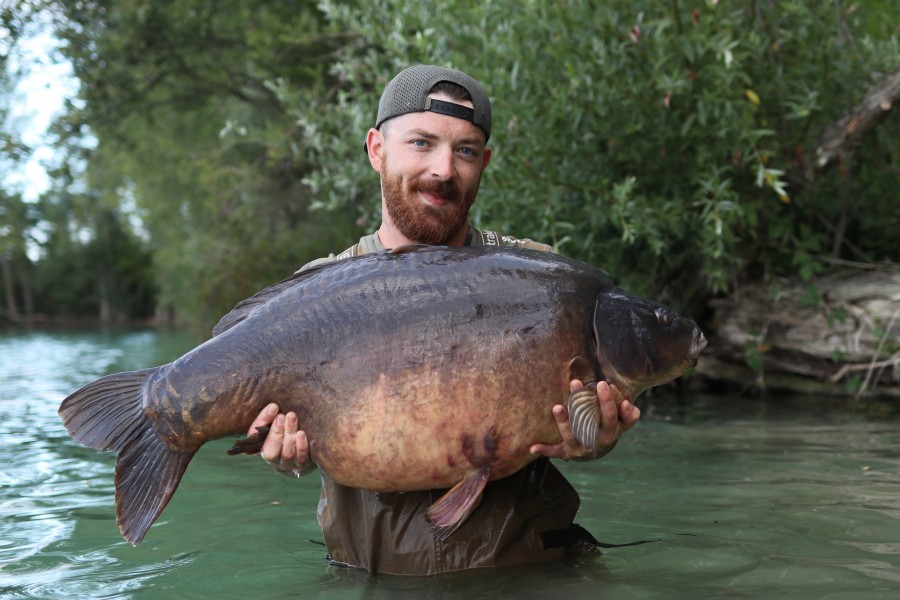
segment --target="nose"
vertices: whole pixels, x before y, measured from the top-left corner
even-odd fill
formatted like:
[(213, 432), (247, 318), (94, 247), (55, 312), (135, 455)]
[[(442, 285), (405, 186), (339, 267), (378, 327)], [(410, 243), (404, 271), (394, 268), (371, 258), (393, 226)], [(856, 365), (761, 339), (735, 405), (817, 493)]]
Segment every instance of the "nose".
[(441, 148), (436, 150), (432, 153), (431, 168), (431, 174), (433, 178), (444, 180), (448, 180), (452, 178), (454, 173), (453, 162), (453, 153), (451, 149), (447, 148)]

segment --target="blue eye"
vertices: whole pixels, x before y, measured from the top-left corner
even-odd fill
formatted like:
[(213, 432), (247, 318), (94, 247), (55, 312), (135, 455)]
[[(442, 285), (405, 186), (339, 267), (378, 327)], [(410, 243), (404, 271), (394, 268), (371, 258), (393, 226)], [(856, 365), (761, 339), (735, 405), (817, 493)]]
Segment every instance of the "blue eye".
[(412, 143), (417, 147), (425, 147), (428, 143), (424, 140), (418, 139), (420, 140), (413, 140)]

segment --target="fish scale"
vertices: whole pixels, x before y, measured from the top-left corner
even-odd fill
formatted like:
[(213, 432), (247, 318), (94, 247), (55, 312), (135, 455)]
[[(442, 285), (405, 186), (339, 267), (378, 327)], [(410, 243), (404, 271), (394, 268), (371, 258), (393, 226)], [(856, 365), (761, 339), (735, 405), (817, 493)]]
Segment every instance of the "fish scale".
[[(594, 384), (605, 378), (620, 398), (634, 399), (645, 389), (669, 381), (693, 366), (707, 342), (695, 324), (660, 304), (624, 293), (598, 268), (556, 255), (517, 248), (482, 247), (460, 248), (416, 246), (337, 261), (296, 274), (243, 301), (219, 321), (211, 339), (168, 365), (103, 377), (69, 396), (58, 410), (69, 433), (86, 446), (119, 452), (116, 469), (116, 514), (122, 536), (137, 545), (169, 501), (195, 452), (206, 441), (245, 433), (261, 409), (274, 401), (283, 412), (296, 411), (309, 439), (311, 458), (338, 484), (384, 492), (452, 488), (426, 512), (435, 535), (446, 539), (476, 507), (485, 483), (512, 474), (536, 458), (528, 450), (533, 443), (553, 444), (562, 440), (550, 409), (567, 402), (573, 429), (580, 443), (593, 448), (601, 425)], [(262, 445), (263, 433), (235, 443), (235, 452), (257, 452)], [(583, 389), (569, 391), (571, 379), (584, 381)]]

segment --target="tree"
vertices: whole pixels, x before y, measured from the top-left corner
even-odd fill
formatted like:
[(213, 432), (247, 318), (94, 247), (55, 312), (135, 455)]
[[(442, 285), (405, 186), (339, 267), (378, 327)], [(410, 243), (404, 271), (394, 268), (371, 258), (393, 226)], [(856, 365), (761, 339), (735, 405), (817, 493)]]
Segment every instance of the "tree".
[(186, 2), (59, 2), (65, 18), (57, 25), (82, 86), (79, 101), (58, 128), (63, 139), (77, 139), (88, 130), (97, 143), (89, 149), (86, 176), (108, 206), (132, 205), (133, 213), (143, 222), (151, 241), (161, 302), (204, 331), (238, 300), (283, 277), (320, 252), (329, 239), (344, 239), (353, 219), (308, 214), (309, 193), (301, 181), (309, 167), (292, 148), (303, 144), (293, 120), (271, 88), (276, 79), (316, 94), (327, 85), (327, 64), (319, 58), (344, 41), (321, 31), (321, 17), (312, 3), (216, 2), (197, 0)]
[[(29, 229), (33, 224), (28, 207), (19, 195), (6, 190), (4, 178), (0, 178), (0, 287), (3, 291), (3, 303), (0, 315), (11, 322), (17, 322), (31, 315), (31, 297), (27, 276), (30, 263), (26, 253)], [(19, 140), (12, 128), (9, 120), (10, 108), (9, 102), (15, 85), (15, 74), (9, 71), (9, 60), (21, 27), (10, 8), (3, 8), (0, 12), (0, 20), (6, 33), (0, 37), (0, 172), (8, 173), (24, 158), (28, 150)]]
[(12, 196), (0, 190), (0, 287), (3, 291), (4, 309), (0, 313), (5, 319), (16, 323), (29, 319), (32, 315), (33, 308), (31, 289), (29, 283), (29, 273), (32, 266), (26, 252), (29, 239), (28, 231), (34, 224), (34, 218), (27, 204), (18, 195)]
[[(383, 1), (359, 6), (327, 1), (321, 6), (335, 27), (359, 32), (364, 39), (341, 53), (333, 69), (341, 75), (343, 90), (329, 105), (288, 102), (307, 131), (309, 157), (317, 157), (317, 169), (307, 178), (329, 208), (359, 207), (364, 217), (374, 218), (368, 200), (376, 183), (354, 157), (383, 85), (393, 73), (415, 61), (458, 66), (485, 82), (495, 103), (494, 157), (475, 211), (483, 224), (552, 242), (560, 250), (608, 269), (623, 285), (677, 304), (689, 303), (698, 311), (709, 297), (735, 287), (741, 280), (795, 274), (808, 278), (828, 267), (817, 256), (831, 252), (839, 236), (847, 241), (836, 250), (866, 262), (898, 258), (894, 237), (900, 215), (894, 184), (900, 141), (898, 121), (885, 121), (846, 167), (866, 176), (847, 181), (840, 172), (817, 173), (812, 158), (821, 131), (867, 88), (900, 63), (896, 26), (887, 3), (856, 5), (786, 1), (706, 2), (516, 2), (500, 0), (484, 3)], [(847, 212), (846, 236), (832, 225)], [(845, 212), (847, 198), (866, 197)]]
[(40, 257), (34, 265), (31, 286), (34, 291), (36, 313), (46, 319), (80, 319), (104, 323), (125, 322), (147, 318), (154, 313), (155, 290), (151, 271), (151, 257), (145, 242), (133, 233), (126, 219), (115, 210), (99, 205), (97, 196), (89, 194), (50, 192), (41, 197), (37, 204), (31, 206), (35, 222), (40, 222), (41, 240), (31, 242), (39, 249)]
[(793, 275), (808, 279), (830, 267), (821, 257), (870, 262), (898, 258), (894, 235), (900, 220), (894, 180), (900, 143), (897, 120), (889, 117), (866, 135), (865, 143), (836, 170), (817, 170), (814, 151), (824, 129), (900, 63), (897, 28), (889, 2), (811, 4), (794, 0), (631, 2), (493, 0), (475, 5), (457, 0), (296, 3), (110, 0), (49, 3), (60, 17), (57, 26), (83, 87), (58, 130), (64, 143), (91, 135), (94, 142), (72, 152), (100, 206), (140, 219), (152, 249), (161, 302), (207, 326), (235, 301), (324, 251), (347, 246), (360, 232), (355, 222), (377, 223), (378, 184), (359, 148), (385, 82), (414, 61), (459, 66), (485, 82), (495, 103), (494, 156), (474, 216), (482, 225), (550, 242), (561, 251), (607, 269), (622, 286), (700, 312), (709, 299), (745, 282)]

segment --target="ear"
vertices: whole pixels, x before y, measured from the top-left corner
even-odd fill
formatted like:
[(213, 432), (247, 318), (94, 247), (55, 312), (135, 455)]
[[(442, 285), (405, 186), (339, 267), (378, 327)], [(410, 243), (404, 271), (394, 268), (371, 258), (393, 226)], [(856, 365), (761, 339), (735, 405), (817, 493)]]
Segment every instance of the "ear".
[(372, 167), (375, 171), (380, 172), (383, 160), (384, 142), (384, 137), (381, 131), (371, 128), (368, 132), (366, 138), (366, 147), (369, 160)]
[(483, 153), (483, 157), (482, 172), (486, 169), (491, 160), (492, 150), (490, 146), (486, 146)]

